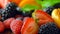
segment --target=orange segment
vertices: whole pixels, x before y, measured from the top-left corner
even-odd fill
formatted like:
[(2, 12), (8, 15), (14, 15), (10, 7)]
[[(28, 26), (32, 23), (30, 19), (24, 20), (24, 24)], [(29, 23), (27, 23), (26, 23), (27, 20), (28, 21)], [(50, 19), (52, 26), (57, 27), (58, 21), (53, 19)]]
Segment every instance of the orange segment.
[(21, 1), (21, 3), (19, 5), (19, 7), (22, 7), (26, 5), (26, 4), (35, 5), (41, 7), (41, 5), (40, 5), (34, 0), (25, 0)]

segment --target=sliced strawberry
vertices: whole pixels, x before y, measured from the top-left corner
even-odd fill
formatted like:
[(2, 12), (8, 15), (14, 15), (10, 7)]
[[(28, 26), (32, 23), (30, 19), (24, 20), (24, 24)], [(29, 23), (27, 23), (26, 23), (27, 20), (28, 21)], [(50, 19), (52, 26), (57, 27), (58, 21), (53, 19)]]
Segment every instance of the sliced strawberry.
[(24, 23), (21, 30), (21, 34), (37, 34), (38, 30), (39, 26), (38, 28), (37, 22), (36, 24), (33, 18), (25, 18), (24, 21)]
[(36, 10), (35, 13), (35, 19), (37, 19), (39, 25), (46, 24), (44, 23), (50, 22), (54, 22), (54, 21), (51, 17), (50, 15), (45, 12), (41, 10)]

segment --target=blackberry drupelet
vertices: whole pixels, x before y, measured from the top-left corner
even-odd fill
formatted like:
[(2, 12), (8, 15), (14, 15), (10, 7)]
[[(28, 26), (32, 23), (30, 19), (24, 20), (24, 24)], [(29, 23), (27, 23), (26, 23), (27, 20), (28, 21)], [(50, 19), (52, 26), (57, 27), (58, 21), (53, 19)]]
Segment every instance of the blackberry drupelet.
[(0, 9), (0, 21), (2, 21), (2, 13), (3, 9)]
[(48, 13), (50, 16), (51, 14), (54, 9), (54, 7), (49, 7), (45, 9), (46, 13)]
[(16, 4), (11, 2), (12, 3), (9, 3), (7, 4), (5, 9), (8, 10), (15, 10), (17, 6)]
[(14, 4), (16, 3), (10, 3), (6, 6), (5, 10), (8, 14), (7, 18), (8, 17), (14, 17), (15, 16), (17, 11), (16, 12), (17, 5)]
[(38, 34), (58, 34), (59, 30), (54, 23), (48, 22), (50, 23), (45, 24), (40, 26)]
[(16, 10), (17, 11), (16, 14), (18, 15), (22, 15), (22, 11), (21, 8), (17, 7)]
[(14, 3), (10, 3), (6, 6), (5, 10), (6, 8), (6, 11), (8, 11), (12, 13), (13, 15), (11, 16), (15, 16), (15, 14), (20, 14), (21, 16), (22, 12), (22, 11), (20, 7), (19, 7)]

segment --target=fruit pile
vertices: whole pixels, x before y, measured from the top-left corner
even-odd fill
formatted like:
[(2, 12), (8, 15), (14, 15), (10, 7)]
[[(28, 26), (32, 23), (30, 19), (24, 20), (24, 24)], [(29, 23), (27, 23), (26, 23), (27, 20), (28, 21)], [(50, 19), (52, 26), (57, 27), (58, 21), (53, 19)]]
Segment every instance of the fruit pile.
[[(46, 0), (40, 0), (40, 3), (38, 2), (39, 0), (38, 1), (37, 0), (35, 1), (35, 0), (31, 0), (29, 1), (29, 0), (4, 0), (4, 1), (3, 0), (0, 0), (0, 34), (60, 34), (60, 3), (58, 2), (58, 0), (56, 0), (57, 2), (54, 2), (53, 5), (52, 4), (50, 6), (48, 6), (47, 5), (45, 6), (45, 4), (43, 2), (45, 2), (47, 4), (48, 2), (51, 2), (51, 1), (46, 2)], [(44, 8), (42, 9), (42, 8)], [(8, 32), (8, 31), (10, 31)], [(36, 1), (37, 1), (37, 2)], [(4, 2), (4, 3), (3, 2)], [(58, 3), (57, 2), (58, 2)], [(43, 5), (44, 5), (44, 6)]]

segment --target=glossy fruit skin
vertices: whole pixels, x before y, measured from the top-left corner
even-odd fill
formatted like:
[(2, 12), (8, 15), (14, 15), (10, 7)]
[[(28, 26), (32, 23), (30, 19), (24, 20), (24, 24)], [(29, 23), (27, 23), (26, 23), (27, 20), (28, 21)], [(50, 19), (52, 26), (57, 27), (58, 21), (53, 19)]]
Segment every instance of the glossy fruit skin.
[(54, 22), (54, 21), (51, 17), (50, 15), (45, 12), (41, 10), (35, 10), (37, 11), (33, 12), (32, 17), (36, 20), (39, 25), (40, 26), (48, 22)]
[(11, 18), (7, 19), (3, 22), (5, 26), (6, 29), (10, 29), (10, 25), (13, 20), (16, 20), (14, 18)]
[(3, 32), (5, 28), (3, 22), (0, 21), (0, 32)]
[(54, 21), (58, 28), (60, 28), (60, 9), (58, 8), (59, 9), (54, 9), (52, 12), (52, 17), (54, 20)]
[(16, 34), (21, 34), (21, 30), (22, 24), (23, 24), (21, 20), (13, 20), (10, 25), (10, 27), (13, 33)]
[(40, 26), (38, 34), (58, 34), (59, 32), (59, 28), (57, 28), (57, 27), (53, 22), (49, 22), (45, 24)]
[(24, 22), (21, 30), (21, 34), (37, 34), (38, 30), (39, 26), (38, 28), (37, 22), (36, 24), (33, 18), (26, 17), (24, 20)]

